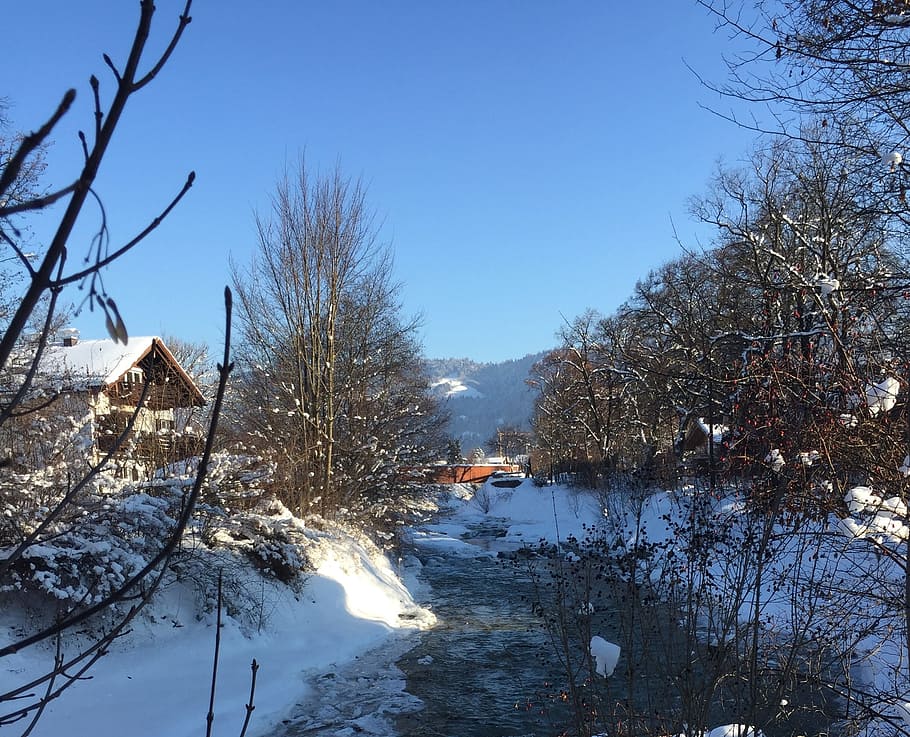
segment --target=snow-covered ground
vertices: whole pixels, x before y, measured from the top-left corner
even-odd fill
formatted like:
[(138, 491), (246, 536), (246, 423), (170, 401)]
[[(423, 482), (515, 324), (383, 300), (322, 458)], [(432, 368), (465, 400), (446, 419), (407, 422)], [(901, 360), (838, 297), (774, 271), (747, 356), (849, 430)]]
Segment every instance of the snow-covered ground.
[[(393, 664), (421, 629), (434, 626), (434, 614), (415, 603), (417, 561), (390, 561), (380, 550), (357, 534), (329, 527), (315, 535), (306, 553), (316, 569), (299, 595), (286, 588), (262, 589), (263, 627), (252, 629), (228, 618), (222, 630), (214, 735), (239, 734), (249, 696), (251, 660), (259, 663), (250, 737), (277, 734), (282, 721), (290, 720), (314, 729), (333, 724), (340, 702), (355, 703), (368, 691), (369, 699), (341, 721), (354, 727), (321, 734), (391, 734), (391, 722), (383, 717), (420, 707), (403, 691), (405, 682)], [(91, 678), (72, 687), (48, 707), (33, 735), (48, 737), (59, 735), (178, 737), (205, 734), (215, 631), (213, 617), (195, 618), (190, 591), (172, 587), (91, 672)], [(597, 497), (558, 486), (539, 488), (527, 480), (515, 489), (484, 485), (475, 495), (468, 486), (455, 486), (439, 500), (439, 514), (431, 521), (406, 531), (415, 546), (468, 556), (492, 555), (543, 541), (553, 543), (573, 536), (581, 540), (594, 526), (609, 525), (615, 534), (617, 519), (606, 519)], [(658, 494), (645, 504), (643, 521), (653, 541), (671, 536), (672, 520), (687, 509), (672, 494)], [(48, 651), (39, 657), (33, 652), (4, 659), (0, 690), (20, 684), (28, 672), (43, 672), (54, 653)], [(723, 513), (737, 513), (726, 501), (716, 505)], [(1, 624), (14, 627), (15, 619), (8, 611)]]
[[(581, 540), (585, 535), (585, 530), (602, 520), (602, 509), (596, 498), (589, 494), (558, 486), (537, 487), (529, 480), (523, 480), (518, 488), (498, 487), (487, 481), (475, 494), (468, 486), (455, 485), (449, 498), (440, 500), (444, 513), (430, 524), (418, 527), (410, 531), (410, 540), (418, 546), (442, 548), (466, 555), (495, 555), (501, 551), (514, 550), (526, 545), (533, 546), (542, 541), (553, 543), (573, 536)], [(497, 529), (500, 536), (492, 539), (487, 535), (482, 535), (482, 548), (472, 541), (480, 530)]]
[[(412, 592), (418, 580), (365, 539), (339, 529), (316, 536), (306, 554), (316, 567), (299, 596), (283, 586), (262, 591), (264, 623), (256, 632), (225, 616), (221, 639), (214, 725), (214, 734), (239, 734), (249, 696), (252, 659), (259, 664), (250, 735), (269, 735), (285, 718), (301, 719), (301, 704), (313, 708), (308, 724), (330, 722), (334, 699), (351, 699), (351, 692), (368, 677), (370, 694), (385, 712), (418, 707), (402, 693), (404, 681), (391, 665), (407, 646), (408, 636), (435, 623), (434, 614), (416, 604)], [(44, 737), (63, 735), (176, 737), (204, 735), (210, 688), (215, 632), (214, 614), (197, 620), (192, 591), (172, 586), (135, 622), (133, 627), (90, 672), (91, 678), (73, 686), (47, 708), (32, 735)], [(416, 543), (457, 548), (471, 555), (486, 555), (542, 539), (576, 533), (599, 517), (598, 505), (565, 489), (538, 489), (528, 482), (518, 489), (499, 489), (486, 485), (476, 499), (468, 486), (453, 486), (451, 495), (440, 499), (443, 515), (437, 522), (411, 531)], [(54, 653), (49, 649), (5, 658), (0, 677), (3, 692), (22, 683), (26, 674), (44, 672)], [(492, 548), (481, 549), (460, 539), (473, 526), (492, 523), (508, 531)], [(373, 715), (365, 714), (359, 728), (379, 733)], [(15, 628), (18, 617), (7, 611), (2, 625)]]
[[(294, 704), (307, 697), (307, 680), (315, 674), (326, 673), (395, 637), (434, 624), (433, 614), (417, 606), (385, 555), (368, 541), (340, 530), (317, 536), (306, 554), (317, 567), (299, 596), (287, 587), (262, 588), (263, 627), (253, 633), (228, 616), (223, 619), (213, 734), (239, 734), (249, 696), (252, 659), (259, 663), (252, 723), (248, 735), (264, 735), (291, 711)], [(46, 709), (33, 736), (145, 737), (205, 735), (215, 637), (214, 614), (198, 621), (194, 613), (194, 595), (186, 589), (172, 586), (135, 623), (132, 632), (118, 641), (90, 672), (91, 679), (75, 684)], [(20, 685), (29, 672), (45, 672), (53, 650), (5, 657), (0, 678), (0, 690)], [(7, 611), (6, 626), (15, 626)]]

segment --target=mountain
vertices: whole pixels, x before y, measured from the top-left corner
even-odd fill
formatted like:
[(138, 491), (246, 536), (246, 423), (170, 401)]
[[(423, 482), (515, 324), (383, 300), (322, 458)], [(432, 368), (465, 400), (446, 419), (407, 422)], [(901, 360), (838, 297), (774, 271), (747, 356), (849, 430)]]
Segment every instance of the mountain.
[(478, 363), (466, 358), (428, 359), (426, 363), (431, 381), (431, 390), (442, 399), (451, 416), (448, 433), (461, 441), (462, 450), (466, 453), (477, 447), (484, 447), (489, 452), (495, 450), (484, 446), (499, 427), (510, 425), (529, 430), (534, 405), (535, 393), (526, 383), (531, 367), (547, 353), (541, 352), (499, 363)]

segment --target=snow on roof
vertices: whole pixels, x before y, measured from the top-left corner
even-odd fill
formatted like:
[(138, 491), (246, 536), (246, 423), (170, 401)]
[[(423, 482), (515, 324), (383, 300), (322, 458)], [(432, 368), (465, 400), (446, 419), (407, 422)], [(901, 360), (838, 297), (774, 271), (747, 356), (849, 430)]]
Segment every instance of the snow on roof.
[(722, 442), (724, 435), (729, 433), (729, 427), (725, 425), (716, 423), (715, 421), (711, 427), (704, 417), (698, 417), (696, 420), (699, 427), (705, 436), (712, 435), (711, 429), (709, 428), (713, 427), (713, 442), (719, 443)]
[(144, 337), (131, 337), (125, 345), (109, 339), (84, 340), (70, 346), (56, 344), (47, 346), (42, 357), (39, 369), (40, 374), (57, 378), (66, 378), (76, 381), (84, 379), (90, 386), (107, 386), (116, 382), (151, 349), (157, 337), (148, 336)]

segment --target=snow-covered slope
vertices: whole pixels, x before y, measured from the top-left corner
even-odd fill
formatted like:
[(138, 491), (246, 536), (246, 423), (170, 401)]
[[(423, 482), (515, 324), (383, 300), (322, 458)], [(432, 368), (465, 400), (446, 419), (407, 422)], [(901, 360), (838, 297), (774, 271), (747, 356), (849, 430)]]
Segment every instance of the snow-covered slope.
[[(306, 556), (316, 569), (300, 591), (267, 582), (252, 573), (247, 585), (260, 599), (262, 626), (256, 631), (225, 614), (221, 634), (214, 726), (214, 734), (239, 734), (250, 692), (251, 664), (254, 658), (259, 665), (250, 735), (267, 735), (309, 693), (308, 677), (331, 672), (399, 634), (433, 626), (435, 615), (417, 605), (384, 554), (363, 535), (323, 522), (320, 530), (307, 528)], [(196, 737), (205, 733), (216, 629), (214, 614), (199, 615), (194, 604), (195, 593), (184, 586), (172, 586), (153, 602), (133, 624), (132, 632), (116, 641), (108, 654), (92, 667), (90, 677), (73, 685), (47, 707), (32, 737), (84, 736), (89, 737)], [(0, 694), (20, 684), (25, 674), (45, 672), (55, 655), (52, 645), (39, 652), (34, 649), (5, 658), (0, 673)], [(0, 623), (0, 637), (8, 641), (8, 629), (20, 626), (7, 614)], [(10, 728), (10, 734), (19, 734), (27, 725), (27, 719)]]
[(475, 386), (476, 382), (469, 379), (453, 378), (444, 377), (434, 380), (431, 384), (431, 390), (437, 396), (444, 399), (455, 398), (483, 398), (483, 394), (479, 392)]

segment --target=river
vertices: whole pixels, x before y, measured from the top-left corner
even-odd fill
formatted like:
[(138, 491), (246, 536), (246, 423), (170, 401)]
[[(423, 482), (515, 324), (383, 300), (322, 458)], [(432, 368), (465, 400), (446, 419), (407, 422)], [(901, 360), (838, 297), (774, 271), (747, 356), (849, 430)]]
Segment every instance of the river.
[(429, 603), (440, 621), (437, 627), (420, 635), (417, 645), (397, 662), (407, 676), (407, 689), (425, 705), (420, 712), (400, 715), (398, 725), (401, 735), (449, 735), (461, 737), (514, 737), (520, 735), (553, 734), (550, 712), (550, 684), (541, 660), (548, 650), (548, 639), (532, 609), (536, 590), (526, 570), (517, 564), (489, 557), (470, 558), (447, 555), (432, 555), (425, 558), (422, 576), (432, 589)]
[[(624, 645), (617, 671), (611, 679), (587, 677), (580, 664), (590, 632), (569, 632), (571, 651), (575, 654), (570, 677), (557, 658), (559, 627), (546, 627), (540, 601), (552, 605), (555, 580), (548, 574), (554, 558), (502, 559), (488, 553), (501, 531), (492, 520), (469, 534), (475, 556), (449, 547), (418, 546), (423, 604), (435, 612), (439, 625), (428, 631), (394, 638), (380, 648), (312, 681), (309, 697), (275, 737), (552, 737), (572, 733), (573, 698), (568, 682), (574, 680), (579, 702), (598, 717), (589, 720), (589, 727), (619, 735), (674, 734), (683, 729), (678, 720), (678, 692), (671, 687), (668, 673), (691, 664), (688, 656), (674, 662), (668, 651), (681, 652), (673, 615), (664, 609), (654, 620), (656, 642), (642, 643), (641, 628), (635, 638), (623, 638), (625, 607), (618, 606), (616, 592), (598, 598), (593, 617), (598, 634)], [(783, 720), (768, 736), (828, 734), (829, 718)], [(712, 724), (734, 721), (735, 715), (711, 711)]]

